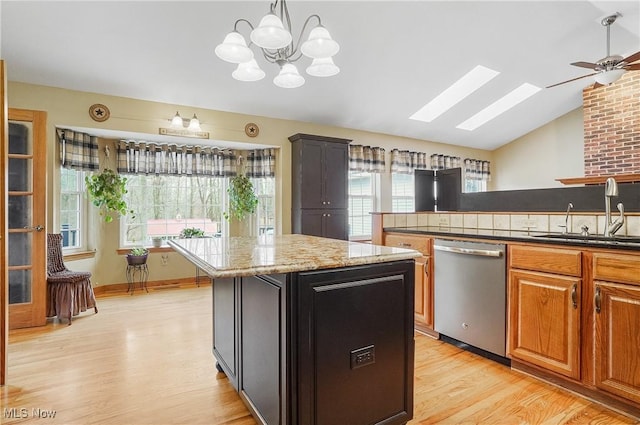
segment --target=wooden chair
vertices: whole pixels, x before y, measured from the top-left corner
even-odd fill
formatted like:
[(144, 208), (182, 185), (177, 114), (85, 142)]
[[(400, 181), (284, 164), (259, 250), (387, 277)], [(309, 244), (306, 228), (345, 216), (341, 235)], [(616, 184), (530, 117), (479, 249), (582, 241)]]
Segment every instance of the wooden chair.
[(47, 234), (47, 317), (56, 316), (60, 319), (66, 318), (71, 326), (72, 317), (89, 308), (94, 308), (96, 314), (98, 311), (95, 298), (90, 280), (91, 272), (76, 272), (68, 270), (64, 263), (62, 253), (62, 234)]

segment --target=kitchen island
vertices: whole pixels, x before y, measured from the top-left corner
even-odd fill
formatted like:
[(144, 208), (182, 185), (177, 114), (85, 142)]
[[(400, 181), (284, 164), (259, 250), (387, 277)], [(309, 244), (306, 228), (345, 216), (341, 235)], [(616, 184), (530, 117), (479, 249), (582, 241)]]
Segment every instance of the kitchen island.
[(265, 424), (404, 424), (413, 417), (413, 345), (414, 259), (420, 255), (417, 251), (294, 234), (277, 236), (182, 239), (168, 242), (172, 247), (213, 278), (213, 351), (219, 371), (224, 372), (258, 422)]

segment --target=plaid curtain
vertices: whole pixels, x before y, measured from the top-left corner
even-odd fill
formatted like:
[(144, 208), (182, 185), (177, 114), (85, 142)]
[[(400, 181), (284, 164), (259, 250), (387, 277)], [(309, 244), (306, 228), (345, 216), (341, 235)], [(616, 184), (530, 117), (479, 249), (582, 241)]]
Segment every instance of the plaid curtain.
[(56, 132), (59, 140), (60, 160), (62, 167), (76, 170), (91, 171), (99, 169), (98, 150), (98, 137), (87, 134), (66, 129), (56, 128)]
[(383, 148), (357, 145), (349, 145), (349, 171), (357, 171), (375, 173), (384, 173), (386, 164), (385, 161), (385, 151)]
[(193, 146), (127, 141), (121, 140), (118, 145), (118, 172), (125, 174), (141, 174), (201, 176), (212, 176), (216, 177), (235, 176), (237, 172), (237, 164), (235, 151), (206, 146)]
[(457, 168), (461, 167), (461, 161), (460, 157), (457, 157), (439, 154), (432, 154), (430, 158), (431, 160), (431, 170), (440, 170), (453, 168)]
[(397, 149), (393, 149), (391, 152), (391, 173), (409, 174), (413, 174), (415, 169), (427, 169), (427, 158), (426, 154), (421, 152), (401, 151)]
[(267, 149), (261, 149), (249, 151), (247, 153), (245, 168), (246, 177), (275, 177), (275, 171), (276, 149), (269, 148)]
[(471, 180), (491, 181), (490, 166), (490, 162), (481, 160), (467, 158), (464, 160), (465, 168), (465, 178)]

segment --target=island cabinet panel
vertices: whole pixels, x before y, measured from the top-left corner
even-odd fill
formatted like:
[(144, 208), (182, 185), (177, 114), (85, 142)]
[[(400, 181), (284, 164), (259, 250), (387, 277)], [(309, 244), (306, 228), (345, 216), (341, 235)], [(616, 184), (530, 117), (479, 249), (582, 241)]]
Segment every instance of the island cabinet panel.
[(510, 353), (513, 358), (522, 360), (574, 379), (580, 380), (580, 307), (579, 302), (581, 279), (577, 278), (536, 272), (511, 270), (509, 276), (510, 318)]
[(413, 261), (353, 268), (340, 271), (301, 272), (296, 279), (298, 306), (298, 407), (296, 424), (404, 424), (412, 417), (413, 387)]
[(282, 413), (284, 400), (281, 396), (281, 390), (283, 386), (283, 370), (280, 365), (284, 359), (281, 344), (283, 337), (283, 309), (285, 305), (283, 284), (285, 275), (281, 275), (282, 282), (272, 276), (252, 276), (242, 278), (241, 315), (241, 358), (242, 372), (240, 380), (240, 390), (242, 395), (268, 424), (278, 424), (283, 423)]
[(414, 337), (413, 333), (414, 263), (412, 259), (384, 263), (283, 274), (236, 277), (214, 280), (214, 354), (221, 370), (227, 375), (258, 423), (270, 425), (406, 424), (413, 416), (413, 398)]
[(339, 239), (348, 239), (348, 188), (349, 140), (329, 137), (304, 134), (298, 134), (288, 137), (292, 144), (292, 232)]
[(225, 373), (234, 387), (238, 389), (238, 385), (239, 341), (237, 340), (239, 320), (239, 289), (238, 282), (233, 278), (216, 278), (213, 284), (213, 351), (217, 361), (217, 366), (218, 370)]

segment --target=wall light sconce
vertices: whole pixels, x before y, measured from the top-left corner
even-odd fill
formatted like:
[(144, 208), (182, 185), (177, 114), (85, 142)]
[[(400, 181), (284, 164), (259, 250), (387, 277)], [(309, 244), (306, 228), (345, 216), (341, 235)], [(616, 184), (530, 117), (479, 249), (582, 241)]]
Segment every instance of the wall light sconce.
[(159, 128), (159, 134), (164, 135), (200, 138), (209, 139), (209, 132), (203, 132), (200, 126), (200, 122), (195, 113), (191, 119), (181, 117), (178, 111), (177, 111), (174, 117), (169, 120), (170, 124), (169, 128)]

